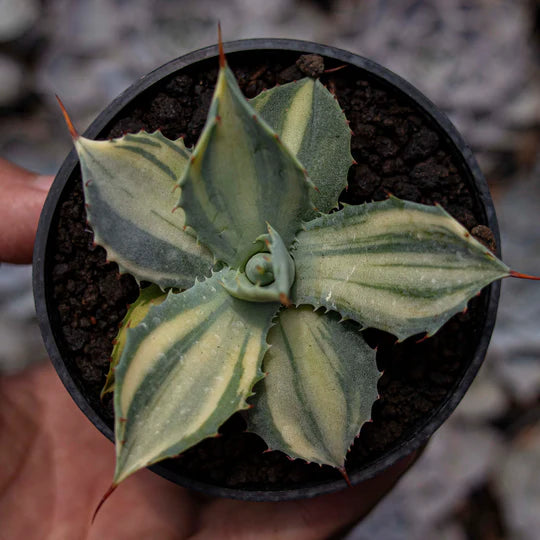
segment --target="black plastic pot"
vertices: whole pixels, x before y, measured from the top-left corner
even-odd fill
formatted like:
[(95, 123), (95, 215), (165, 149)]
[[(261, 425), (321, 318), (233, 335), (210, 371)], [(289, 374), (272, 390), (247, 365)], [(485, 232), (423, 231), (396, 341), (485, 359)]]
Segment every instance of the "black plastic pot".
[[(270, 51), (283, 51), (284, 55), (311, 53), (322, 55), (332, 65), (349, 64), (349, 68), (359, 75), (401, 95), (427, 118), (447, 147), (451, 149), (453, 156), (481, 214), (480, 221), (491, 229), (499, 246), (498, 226), (493, 206), (486, 183), (470, 150), (449, 120), (430, 101), (411, 85), (393, 73), (369, 60), (345, 51), (313, 43), (291, 40), (256, 39), (231, 42), (224, 45), (232, 67), (238, 58), (264, 57)], [(50, 230), (57, 220), (59, 209), (68, 191), (78, 179), (78, 160), (73, 150), (63, 164), (50, 191), (41, 216), (34, 253), (34, 290), (37, 313), (46, 347), (59, 376), (77, 404), (95, 426), (112, 441), (114, 432), (97, 410), (92, 407), (71, 366), (66, 362), (58, 316), (52, 293), (51, 270), (55, 254), (51, 251)], [(447, 418), (461, 400), (483, 361), (494, 326), (500, 286), (497, 282), (483, 292), (480, 300), (481, 314), (479, 336), (467, 367), (459, 376), (452, 390), (436, 409), (380, 456), (349, 472), (351, 483), (358, 484), (376, 475), (420, 447)], [(92, 138), (105, 135), (129, 104), (142, 93), (153, 89), (163, 81), (187, 67), (211, 62), (212, 67), (217, 66), (217, 46), (200, 50), (177, 59), (157, 69), (136, 82), (106, 108), (86, 131), (85, 136)], [(310, 497), (343, 489), (346, 485), (338, 476), (328, 481), (308, 483), (304, 487), (278, 490), (238, 489), (214, 485), (181, 475), (166, 462), (152, 467), (153, 471), (181, 485), (213, 495), (248, 500), (282, 500)]]

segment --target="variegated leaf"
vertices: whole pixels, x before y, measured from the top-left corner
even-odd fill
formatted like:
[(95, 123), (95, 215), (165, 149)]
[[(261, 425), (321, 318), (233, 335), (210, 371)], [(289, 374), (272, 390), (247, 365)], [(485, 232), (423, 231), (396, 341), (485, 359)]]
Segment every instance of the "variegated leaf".
[(269, 331), (268, 342), (271, 346), (264, 359), (264, 369), (268, 376), (255, 386), (254, 407), (249, 411), (248, 428), (262, 437), (271, 449), (283, 451), (291, 457), (342, 468), (347, 451), (360, 430), (362, 424), (371, 418), (371, 407), (377, 396), (377, 382), (379, 375), (376, 365), (375, 352), (365, 342), (359, 332), (340, 323), (337, 316), (313, 311), (310, 307), (305, 306), (297, 309), (287, 309), (280, 312), (277, 324)]
[(257, 251), (256, 238), (266, 232), (266, 221), (274, 226), (288, 248), (292, 245), (295, 233), (300, 229), (301, 218), (311, 206), (309, 192), (313, 189), (301, 164), (280, 141), (271, 129), (256, 113), (243, 97), (230, 69), (226, 65), (220, 69), (216, 88), (205, 128), (193, 152), (190, 163), (181, 182), (182, 192), (179, 204), (186, 211), (186, 223), (194, 229), (198, 237), (212, 252), (215, 256), (233, 268), (243, 268), (248, 259)]
[(173, 213), (178, 197), (178, 192), (174, 193), (175, 183), (185, 170), (190, 155), (181, 140), (171, 141), (158, 132), (150, 133), (140, 132), (109, 141), (96, 141), (80, 137), (74, 140), (81, 164), (88, 219), (94, 230), (95, 242), (106, 249), (108, 259), (117, 262), (121, 271), (130, 273), (138, 280), (147, 280), (164, 287), (189, 287), (194, 283), (195, 277), (209, 275), (213, 260), (212, 255), (198, 243), (194, 236), (185, 231), (184, 215), (181, 209)]
[(111, 356), (110, 368), (106, 378), (106, 381), (101, 393), (101, 399), (106, 394), (114, 390), (115, 370), (124, 348), (127, 337), (127, 330), (136, 326), (143, 320), (152, 305), (158, 305), (164, 301), (167, 295), (163, 292), (159, 286), (152, 284), (141, 291), (136, 301), (131, 304), (121, 324), (120, 330), (117, 335)]
[(293, 254), (296, 266), (296, 281), (292, 291), (293, 303), (326, 307), (369, 327), (373, 327), (390, 332), (401, 340), (422, 332), (432, 335), (453, 315), (465, 308), (468, 300), (491, 282), (509, 275), (509, 268), (471, 236), (469, 232), (439, 206), (432, 207), (404, 201), (392, 197), (386, 201), (358, 206), (347, 206), (343, 210), (309, 222), (298, 236), (298, 242)]
[[(306, 78), (276, 87), (263, 92), (249, 102), (278, 134), (283, 142), (304, 166), (318, 191), (312, 194), (312, 200), (319, 211), (325, 213), (336, 207), (340, 193), (346, 187), (348, 170), (353, 161), (350, 150), (351, 132), (344, 114), (335, 98), (318, 79)], [(310, 208), (303, 217), (304, 221), (312, 219), (318, 215)]]
[(219, 426), (235, 412), (247, 407), (246, 398), (251, 395), (253, 385), (262, 376), (260, 365), (267, 348), (266, 335), (279, 304), (257, 304), (236, 299), (227, 293), (220, 284), (224, 274), (233, 271), (225, 269), (182, 293), (175, 294), (170, 292), (165, 301), (158, 306), (152, 306), (144, 320), (134, 328), (128, 330), (124, 351), (116, 370), (116, 386), (114, 395), (117, 460), (114, 484), (118, 483), (137, 470), (182, 452), (207, 437), (216, 435)]

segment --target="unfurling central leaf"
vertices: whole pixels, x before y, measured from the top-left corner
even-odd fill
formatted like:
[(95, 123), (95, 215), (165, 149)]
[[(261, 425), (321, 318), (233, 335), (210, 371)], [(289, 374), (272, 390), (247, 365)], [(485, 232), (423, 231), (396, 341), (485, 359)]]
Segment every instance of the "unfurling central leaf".
[(278, 301), (284, 304), (289, 304), (289, 292), (295, 279), (295, 269), (294, 262), (280, 236), (271, 226), (267, 224), (268, 234), (262, 235), (257, 238), (255, 244), (262, 245), (268, 251), (256, 253), (247, 261), (244, 272), (237, 271), (236, 275), (230, 273), (225, 275), (222, 285), (233, 297), (253, 302), (271, 302)]
[(268, 285), (275, 281), (272, 262), (272, 255), (269, 253), (258, 253), (251, 257), (246, 265), (246, 275), (251, 284), (263, 286)]

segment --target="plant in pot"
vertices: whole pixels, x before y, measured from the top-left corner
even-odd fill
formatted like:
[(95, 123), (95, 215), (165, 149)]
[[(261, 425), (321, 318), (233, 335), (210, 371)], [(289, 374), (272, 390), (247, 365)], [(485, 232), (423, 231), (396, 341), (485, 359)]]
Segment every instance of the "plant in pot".
[[(99, 391), (81, 399), (76, 378), (94, 379), (94, 389), (103, 383), (101, 419), (89, 414), (105, 432), (113, 390), (117, 466), (112, 487), (140, 468), (181, 455), (159, 471), (190, 487), (205, 488), (211, 493), (260, 500), (314, 495), (344, 487), (331, 468), (357, 484), (422, 444), (456, 405), (481, 362), (493, 324), (497, 290), (478, 298), (460, 320), (455, 318), (434, 338), (418, 343), (420, 337), (431, 337), (487, 284), (506, 276), (524, 277), (512, 271), (442, 208), (386, 196), (391, 186), (403, 197), (434, 203), (405, 178), (408, 174), (455, 210), (457, 202), (469, 201), (459, 215), (472, 231), (490, 238), (482, 220), (497, 231), (493, 215), (482, 216), (488, 196), (483, 183), (467, 189), (467, 181), (480, 175), (466, 149), (450, 158), (459, 139), (445, 119), (436, 123), (425, 112), (432, 106), (404, 83), (394, 79), (418, 100), (392, 98), (383, 70), (363, 60), (365, 72), (369, 66), (371, 87), (352, 69), (358, 60), (343, 52), (321, 48), (337, 69), (341, 60), (351, 62), (343, 71), (327, 70), (327, 83), (340, 102), (316, 79), (325, 73), (321, 57), (303, 57), (287, 71), (303, 70), (309, 77), (260, 92), (261, 76), (269, 70), (256, 52), (238, 76), (246, 92), (258, 95), (247, 103), (222, 52), (214, 95), (195, 111), (210, 109), (196, 146), (190, 152), (171, 123), (160, 133), (139, 99), (96, 130), (115, 137), (101, 142), (79, 136), (70, 124), (81, 166), (88, 229), (82, 231), (85, 216), (79, 187), (70, 186), (61, 204), (45, 210), (41, 229), (54, 223), (58, 231), (48, 247), (36, 247), (38, 313), (52, 312), (53, 332), (46, 321), (45, 339), (59, 372), (84, 408), (99, 409)], [(158, 86), (185, 101), (182, 88), (201, 73), (171, 70)], [(362, 205), (362, 179), (379, 169), (387, 179), (363, 197), (386, 200)], [(55, 348), (62, 341), (71, 347), (72, 367), (69, 376)], [(359, 164), (351, 174), (351, 133), (340, 106), (346, 101), (355, 134), (352, 149)], [(172, 104), (168, 95), (154, 91), (155, 113)], [(112, 355), (110, 369), (92, 363), (103, 348)], [(191, 123), (179, 116), (180, 133), (188, 134)], [(368, 101), (389, 112), (387, 117), (379, 117)], [(274, 60), (273, 77), (288, 72)], [(131, 304), (127, 313), (116, 305), (128, 298)], [(380, 385), (377, 366), (390, 374)], [(341, 86), (346, 82), (361, 90), (357, 95)], [(46, 279), (54, 283), (54, 292), (43, 292)], [(398, 141), (377, 133), (377, 123)], [(74, 255), (69, 226), (77, 233)], [(314, 45), (294, 43), (305, 53)], [(122, 279), (109, 282), (119, 268)], [(72, 161), (64, 167), (75, 177)], [(135, 132), (118, 137), (126, 127)], [(148, 126), (135, 125), (144, 117)], [(467, 352), (468, 339), (476, 346)]]

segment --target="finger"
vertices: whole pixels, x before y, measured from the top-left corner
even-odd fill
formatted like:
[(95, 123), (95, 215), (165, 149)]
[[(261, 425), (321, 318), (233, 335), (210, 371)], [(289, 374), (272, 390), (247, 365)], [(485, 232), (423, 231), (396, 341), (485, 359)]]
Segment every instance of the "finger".
[(48, 191), (53, 180), (53, 176), (43, 176), (27, 171), (0, 158), (0, 262), (19, 263), (31, 263), (33, 246), (40, 213)]

